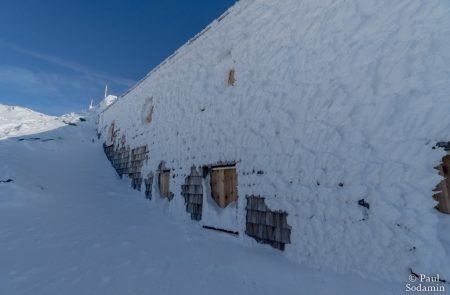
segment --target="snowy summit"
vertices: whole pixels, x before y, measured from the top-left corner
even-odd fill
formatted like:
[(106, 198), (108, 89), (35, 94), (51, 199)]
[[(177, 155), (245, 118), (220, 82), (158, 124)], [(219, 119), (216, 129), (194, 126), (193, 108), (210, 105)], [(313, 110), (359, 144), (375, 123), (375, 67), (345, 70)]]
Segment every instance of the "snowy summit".
[(57, 128), (65, 125), (59, 117), (50, 116), (40, 113), (31, 110), (23, 107), (2, 105), (0, 103), (0, 140), (10, 137), (20, 136), (38, 133)]

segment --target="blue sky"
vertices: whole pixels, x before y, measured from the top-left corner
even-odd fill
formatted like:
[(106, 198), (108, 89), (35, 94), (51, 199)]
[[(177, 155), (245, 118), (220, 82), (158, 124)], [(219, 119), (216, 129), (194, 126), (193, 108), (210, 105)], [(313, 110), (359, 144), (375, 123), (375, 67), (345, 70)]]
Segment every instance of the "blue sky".
[(236, 0), (168, 0), (164, 1), (148, 0), (73, 0), (69, 1), (51, 0), (0, 0), (0, 104), (20, 105), (53, 115), (86, 109), (92, 97), (96, 103), (102, 98), (105, 82), (114, 94), (121, 94), (184, 43), (233, 4)]

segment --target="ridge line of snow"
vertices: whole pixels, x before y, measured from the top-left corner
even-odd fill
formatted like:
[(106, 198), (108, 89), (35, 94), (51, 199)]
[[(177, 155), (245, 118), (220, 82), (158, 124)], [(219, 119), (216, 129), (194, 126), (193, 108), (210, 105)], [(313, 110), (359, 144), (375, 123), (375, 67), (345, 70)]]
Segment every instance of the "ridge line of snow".
[(60, 116), (54, 116), (41, 113), (25, 107), (17, 106), (13, 106), (0, 104), (0, 140), (6, 139), (12, 137), (26, 136), (33, 134), (40, 133), (61, 127), (77, 120), (79, 116), (73, 113)]

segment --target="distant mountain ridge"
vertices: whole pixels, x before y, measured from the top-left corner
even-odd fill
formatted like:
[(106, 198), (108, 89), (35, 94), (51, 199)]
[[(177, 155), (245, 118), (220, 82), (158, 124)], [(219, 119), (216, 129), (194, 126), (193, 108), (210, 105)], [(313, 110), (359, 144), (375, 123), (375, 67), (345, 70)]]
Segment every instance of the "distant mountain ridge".
[(60, 117), (43, 114), (24, 107), (4, 105), (0, 104), (0, 140), (12, 137), (22, 136), (34, 134), (43, 132), (61, 127), (72, 121), (80, 116), (73, 114), (65, 115)]

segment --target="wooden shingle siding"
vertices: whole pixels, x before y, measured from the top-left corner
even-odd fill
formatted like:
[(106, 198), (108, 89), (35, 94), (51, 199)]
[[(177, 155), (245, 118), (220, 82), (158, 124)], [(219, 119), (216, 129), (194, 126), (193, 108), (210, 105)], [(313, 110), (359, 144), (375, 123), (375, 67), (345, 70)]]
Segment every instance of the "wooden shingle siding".
[(107, 157), (118, 174), (121, 178), (125, 175), (128, 175), (131, 179), (131, 184), (132, 188), (140, 191), (143, 180), (141, 175), (141, 171), (144, 163), (148, 158), (148, 154), (147, 145), (139, 147), (132, 149), (131, 150), (129, 146), (125, 146), (125, 141), (123, 138), (121, 145), (114, 143), (108, 146), (104, 144), (104, 150)]
[(260, 243), (269, 244), (273, 247), (281, 250), (285, 250), (285, 244), (291, 243), (291, 226), (288, 225), (287, 220), (288, 213), (281, 211), (272, 211), (266, 206), (264, 198), (257, 196), (247, 196), (247, 202), (246, 209), (247, 213), (246, 218), (246, 234), (254, 238)]
[(152, 199), (152, 195), (153, 177), (153, 173), (149, 173), (149, 174), (145, 180), (144, 179), (145, 185), (145, 195), (147, 199), (151, 200)]
[(116, 139), (117, 134), (117, 130), (115, 128), (115, 124), (113, 121), (110, 126), (109, 125), (108, 134), (106, 140), (106, 145), (113, 145)]
[(433, 197), (438, 203), (435, 208), (444, 213), (450, 214), (450, 191), (449, 193), (450, 187), (450, 155), (445, 155), (442, 160), (442, 163), (435, 168), (439, 171), (438, 174), (445, 178), (440, 181), (440, 182), (433, 191), (438, 192), (433, 195)]
[(202, 217), (203, 192), (202, 180), (201, 176), (194, 165), (191, 169), (191, 174), (185, 178), (185, 185), (181, 185), (181, 193), (185, 200), (186, 207), (186, 211), (191, 214), (191, 219), (199, 221)]

